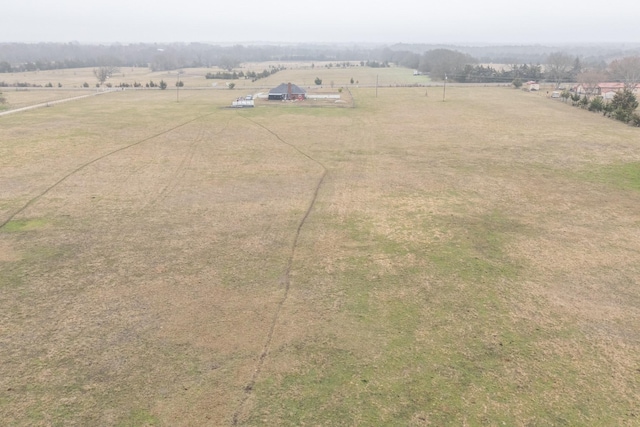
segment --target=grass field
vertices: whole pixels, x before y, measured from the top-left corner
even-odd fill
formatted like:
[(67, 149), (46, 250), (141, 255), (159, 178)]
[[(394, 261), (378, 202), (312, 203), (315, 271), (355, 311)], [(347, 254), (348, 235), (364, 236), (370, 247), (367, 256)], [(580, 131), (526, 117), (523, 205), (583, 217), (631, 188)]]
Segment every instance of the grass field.
[[(224, 109), (239, 91), (185, 90), (177, 104), (175, 91), (124, 91), (0, 117), (0, 409), (3, 425), (245, 426), (640, 425), (640, 130), (536, 95), (505, 88), (447, 87), (447, 102), (437, 88), (379, 88), (352, 87), (356, 108), (284, 108)], [(292, 76), (313, 81), (318, 71), (301, 69), (274, 75), (276, 85)], [(350, 80), (352, 69), (327, 78)]]
[[(205, 79), (206, 74), (222, 70), (218, 68), (188, 68), (177, 71), (152, 72), (148, 68), (134, 67), (123, 67), (107, 81), (115, 88), (123, 83), (130, 85), (141, 83), (143, 88), (137, 90), (148, 90), (144, 86), (152, 81), (156, 84), (163, 80), (167, 82), (169, 91), (173, 90), (175, 97), (175, 85), (178, 79), (184, 84), (182, 91), (208, 89), (227, 90), (227, 84), (232, 82), (236, 85), (229, 98), (266, 91), (284, 82), (294, 82), (311, 92), (327, 92), (337, 93), (340, 88), (355, 88), (371, 86), (390, 87), (434, 84), (425, 76), (413, 76), (413, 71), (405, 68), (375, 68), (355, 66), (348, 68), (328, 67), (329, 63), (268, 62), (246, 64), (235, 70), (246, 72), (251, 71), (260, 72), (271, 67), (285, 67), (286, 69), (264, 78), (253, 81), (249, 79), (226, 80), (222, 79)], [(0, 91), (6, 99), (7, 103), (0, 105), (0, 111), (17, 109), (36, 104), (52, 102), (94, 93), (105, 90), (104, 86), (100, 89), (96, 88), (96, 78), (91, 67), (82, 69), (58, 70), (0, 74), (0, 81), (10, 85), (21, 83), (28, 83), (42, 87), (0, 87)], [(316, 85), (314, 81), (317, 77), (322, 79), (322, 85)], [(43, 87), (52, 84), (53, 88)], [(85, 83), (90, 86), (84, 88)]]

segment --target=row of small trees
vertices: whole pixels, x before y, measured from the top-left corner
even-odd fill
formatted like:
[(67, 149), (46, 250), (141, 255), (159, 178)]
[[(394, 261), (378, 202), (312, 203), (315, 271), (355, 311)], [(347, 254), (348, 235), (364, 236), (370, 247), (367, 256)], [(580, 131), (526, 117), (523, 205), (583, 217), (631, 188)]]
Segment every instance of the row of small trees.
[(18, 82), (12, 83), (10, 84), (4, 81), (0, 81), (0, 87), (16, 87), (20, 88), (37, 87), (42, 87), (42, 85), (25, 82)]
[[(115, 86), (121, 88), (129, 88), (131, 87), (136, 88), (140, 88), (144, 87), (149, 88), (159, 88), (163, 90), (167, 88), (168, 84), (162, 79), (158, 84), (152, 80), (148, 81), (150, 82), (144, 84), (139, 82), (135, 82), (131, 84), (123, 82)], [(175, 83), (177, 87), (183, 87), (184, 85), (183, 81), (179, 81)], [(90, 87), (89, 83), (84, 82), (82, 86), (86, 88)], [(109, 88), (115, 87), (110, 83), (106, 83), (105, 86)], [(102, 85), (98, 82), (95, 87), (99, 87)]]
[(222, 72), (219, 71), (215, 73), (216, 74), (208, 72), (205, 76), (206, 79), (220, 79), (233, 80), (246, 77), (245, 76), (245, 75), (241, 70), (239, 73), (235, 71), (231, 72), (226, 71)]
[(570, 99), (573, 106), (585, 109), (597, 113), (601, 112), (605, 116), (631, 125), (640, 127), (640, 115), (636, 110), (640, 104), (631, 89), (625, 89), (615, 94), (611, 102), (606, 102), (601, 96), (595, 96), (590, 99), (587, 95), (581, 96), (576, 93), (572, 94), (566, 90), (561, 93), (561, 97), (567, 102)]
[(205, 76), (206, 79), (215, 79), (234, 80), (242, 78), (252, 79), (252, 83), (259, 79), (265, 78), (287, 68), (283, 66), (273, 66), (268, 70), (266, 69), (261, 72), (257, 73), (254, 71), (248, 71), (246, 74), (242, 71), (236, 72), (235, 70), (231, 71), (219, 71), (215, 73), (208, 72)]

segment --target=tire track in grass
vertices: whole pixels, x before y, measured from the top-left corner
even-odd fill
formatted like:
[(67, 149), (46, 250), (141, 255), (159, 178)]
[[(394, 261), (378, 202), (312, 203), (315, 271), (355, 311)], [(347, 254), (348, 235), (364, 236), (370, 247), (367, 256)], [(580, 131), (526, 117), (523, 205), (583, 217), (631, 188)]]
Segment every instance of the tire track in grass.
[[(205, 140), (205, 132), (204, 128), (198, 129), (198, 135), (193, 140), (187, 152), (183, 157), (178, 167), (174, 172), (169, 180), (162, 188), (156, 196), (143, 207), (139, 211), (145, 211), (165, 200), (179, 186), (186, 175), (188, 169), (192, 162), (199, 145)], [(227, 128), (229, 124), (229, 119), (222, 128), (212, 133), (215, 136), (222, 134)]]
[(11, 221), (19, 214), (26, 210), (30, 206), (32, 205), (45, 195), (72, 176), (93, 164), (112, 155), (166, 134), (185, 126), (202, 118), (207, 117), (215, 113), (216, 112), (211, 112), (179, 124), (173, 127), (130, 144), (107, 153), (81, 165), (71, 171), (37, 195), (31, 199), (24, 205), (13, 213), (4, 221), (0, 225), (0, 230)]
[(300, 149), (295, 145), (286, 141), (273, 131), (267, 127), (245, 116), (240, 116), (266, 131), (275, 137), (279, 142), (292, 148), (300, 154), (318, 165), (322, 168), (322, 173), (314, 189), (312, 197), (306, 210), (296, 229), (294, 237), (288, 258), (284, 275), (284, 293), (277, 306), (270, 325), (266, 340), (254, 371), (248, 383), (244, 388), (244, 394), (238, 406), (233, 414), (232, 425), (238, 425), (241, 413), (247, 401), (251, 395), (269, 352), (273, 338), (276, 326), (279, 320), (283, 305), (287, 301), (290, 290), (290, 274), (301, 231), (314, 207), (321, 187), (328, 172), (328, 170), (325, 165)]

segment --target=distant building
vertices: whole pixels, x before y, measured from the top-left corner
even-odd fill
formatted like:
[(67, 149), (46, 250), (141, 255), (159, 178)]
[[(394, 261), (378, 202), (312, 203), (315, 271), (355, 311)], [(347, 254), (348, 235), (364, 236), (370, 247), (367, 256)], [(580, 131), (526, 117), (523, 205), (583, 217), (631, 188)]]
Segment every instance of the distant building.
[(290, 83), (283, 83), (275, 88), (270, 90), (268, 96), (268, 100), (301, 100), (306, 98), (306, 91), (298, 86), (294, 84)]
[[(583, 96), (583, 95), (592, 96), (601, 96), (605, 99), (613, 99), (616, 93), (621, 92), (624, 88), (624, 84), (616, 82), (602, 82), (604, 83), (599, 83), (594, 86), (590, 86), (579, 84), (574, 89), (577, 94)], [(639, 89), (635, 88), (633, 92), (637, 94)]]

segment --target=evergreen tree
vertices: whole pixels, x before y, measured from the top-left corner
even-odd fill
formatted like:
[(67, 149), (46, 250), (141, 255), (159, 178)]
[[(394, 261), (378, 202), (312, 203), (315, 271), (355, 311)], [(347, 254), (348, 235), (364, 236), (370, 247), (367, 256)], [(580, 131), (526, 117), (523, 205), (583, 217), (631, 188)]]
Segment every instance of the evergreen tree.
[(628, 89), (624, 89), (623, 91), (616, 93), (610, 105), (611, 112), (610, 115), (617, 120), (627, 123), (631, 121), (634, 117), (635, 111), (638, 107), (639, 103), (632, 91)]

